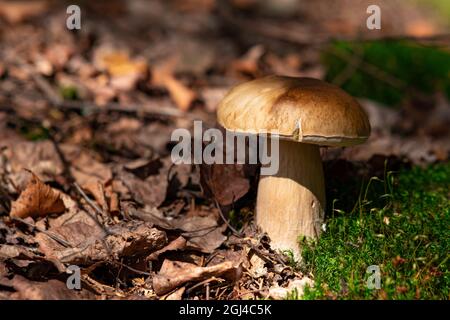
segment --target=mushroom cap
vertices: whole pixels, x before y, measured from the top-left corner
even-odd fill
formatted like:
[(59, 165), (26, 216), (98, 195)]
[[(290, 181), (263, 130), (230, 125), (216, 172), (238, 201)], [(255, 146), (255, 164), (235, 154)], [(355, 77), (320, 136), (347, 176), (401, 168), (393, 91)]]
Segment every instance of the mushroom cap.
[(343, 90), (336, 86), (317, 79), (279, 76), (268, 76), (238, 85), (229, 91), (219, 105), (217, 113), (218, 122), (226, 129), (235, 132), (259, 134), (266, 134), (277, 133), (281, 138), (301, 142), (329, 146), (347, 146), (354, 145), (364, 142), (370, 136), (370, 124), (367, 116), (358, 102)]

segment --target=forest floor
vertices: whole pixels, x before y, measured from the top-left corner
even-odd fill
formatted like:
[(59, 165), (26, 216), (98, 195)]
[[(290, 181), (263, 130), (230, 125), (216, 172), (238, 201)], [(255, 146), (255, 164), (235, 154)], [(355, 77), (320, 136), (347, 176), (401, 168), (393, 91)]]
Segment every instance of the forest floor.
[[(449, 269), (450, 175), (450, 96), (447, 10), (399, 1), (381, 1), (383, 12), (383, 30), (371, 32), (366, 27), (368, 1), (340, 1), (338, 6), (322, 0), (285, 10), (257, 6), (256, 1), (191, 0), (187, 1), (82, 1), (82, 30), (67, 31), (65, 2), (39, 1), (0, 3), (0, 299), (415, 299), (449, 299), (450, 277)], [(289, 255), (270, 250), (270, 240), (253, 225), (258, 165), (174, 165), (171, 160), (171, 133), (178, 128), (192, 129), (193, 120), (202, 120), (204, 129), (216, 126), (215, 109), (222, 96), (235, 84), (269, 74), (315, 77), (333, 82), (359, 98), (371, 121), (372, 135), (365, 144), (349, 149), (322, 149), (328, 200), (324, 235), (315, 243), (303, 241), (302, 264), (295, 263)], [(70, 266), (80, 267), (82, 290), (67, 289)], [(367, 285), (370, 265), (380, 268), (381, 289), (370, 289)]]

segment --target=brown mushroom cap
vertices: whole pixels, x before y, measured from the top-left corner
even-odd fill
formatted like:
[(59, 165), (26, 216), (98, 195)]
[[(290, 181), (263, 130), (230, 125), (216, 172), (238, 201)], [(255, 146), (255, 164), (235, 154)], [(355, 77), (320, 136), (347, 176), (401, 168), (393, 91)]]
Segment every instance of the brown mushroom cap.
[(218, 121), (225, 129), (236, 132), (251, 133), (259, 134), (276, 132), (283, 138), (307, 143), (330, 146), (347, 146), (354, 145), (364, 142), (370, 134), (370, 126), (367, 116), (357, 101), (338, 87), (320, 80), (309, 78), (299, 78), (280, 76), (269, 76), (237, 85), (224, 98), (218, 108)]

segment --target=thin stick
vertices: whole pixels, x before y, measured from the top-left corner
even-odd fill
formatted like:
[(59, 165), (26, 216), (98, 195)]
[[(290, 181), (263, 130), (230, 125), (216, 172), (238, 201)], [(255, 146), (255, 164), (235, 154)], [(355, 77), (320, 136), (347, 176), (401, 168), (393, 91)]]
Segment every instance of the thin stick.
[(217, 278), (213, 276), (212, 277), (200, 282), (196, 284), (190, 288), (186, 290), (187, 295), (195, 289), (203, 285), (209, 284), (209, 283), (213, 281), (218, 281), (216, 282), (221, 283), (225, 281), (225, 280), (221, 278)]
[(215, 202), (217, 209), (218, 207), (219, 214), (222, 219), (229, 229), (237, 236), (241, 238), (242, 236), (243, 235), (239, 232), (233, 227), (231, 225), (227, 219), (225, 217), (223, 213), (217, 200), (215, 198)]
[(102, 216), (104, 215), (103, 211), (98, 206), (95, 202), (90, 199), (77, 183), (75, 181), (74, 185), (80, 194), (86, 201), (96, 212)]
[(68, 242), (64, 240), (52, 233), (39, 227), (36, 225), (28, 222), (21, 218), (17, 217), (12, 217), (12, 220), (15, 220), (27, 225), (28, 226), (46, 235), (55, 241), (67, 248), (72, 248), (72, 245)]
[[(95, 212), (101, 216), (105, 215), (104, 214), (102, 210), (98, 207), (96, 203), (91, 200), (76, 182), (75, 181), (74, 185), (76, 189), (85, 200)], [(97, 216), (93, 216), (88, 210), (86, 211), (89, 215), (94, 221), (106, 234), (107, 235), (112, 235), (113, 233), (105, 226), (98, 220)], [(106, 247), (109, 252), (109, 248), (106, 246), (106, 242), (105, 245)]]
[(122, 263), (123, 262), (113, 261), (113, 263), (122, 266), (120, 267), (125, 267), (127, 269), (136, 273), (148, 276), (150, 276), (153, 274), (143, 271), (139, 270)]

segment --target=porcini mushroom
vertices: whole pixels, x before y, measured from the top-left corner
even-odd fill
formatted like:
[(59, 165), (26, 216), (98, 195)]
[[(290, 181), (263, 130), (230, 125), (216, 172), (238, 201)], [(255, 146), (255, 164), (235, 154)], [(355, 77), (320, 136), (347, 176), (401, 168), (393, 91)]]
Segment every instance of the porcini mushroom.
[(298, 241), (300, 236), (316, 238), (320, 235), (324, 218), (325, 200), (325, 186), (319, 146), (339, 147), (356, 145), (365, 141), (370, 134), (370, 126), (367, 116), (357, 101), (338, 87), (320, 80), (309, 78), (299, 78), (279, 76), (270, 76), (241, 84), (233, 88), (222, 100), (217, 111), (218, 122), (226, 129), (235, 132), (260, 134), (274, 132), (279, 133), (279, 172), (269, 176), (261, 176), (258, 187), (256, 210), (256, 221), (260, 228), (270, 236), (272, 248), (282, 250), (292, 250), (296, 259), (300, 258), (300, 249)]

